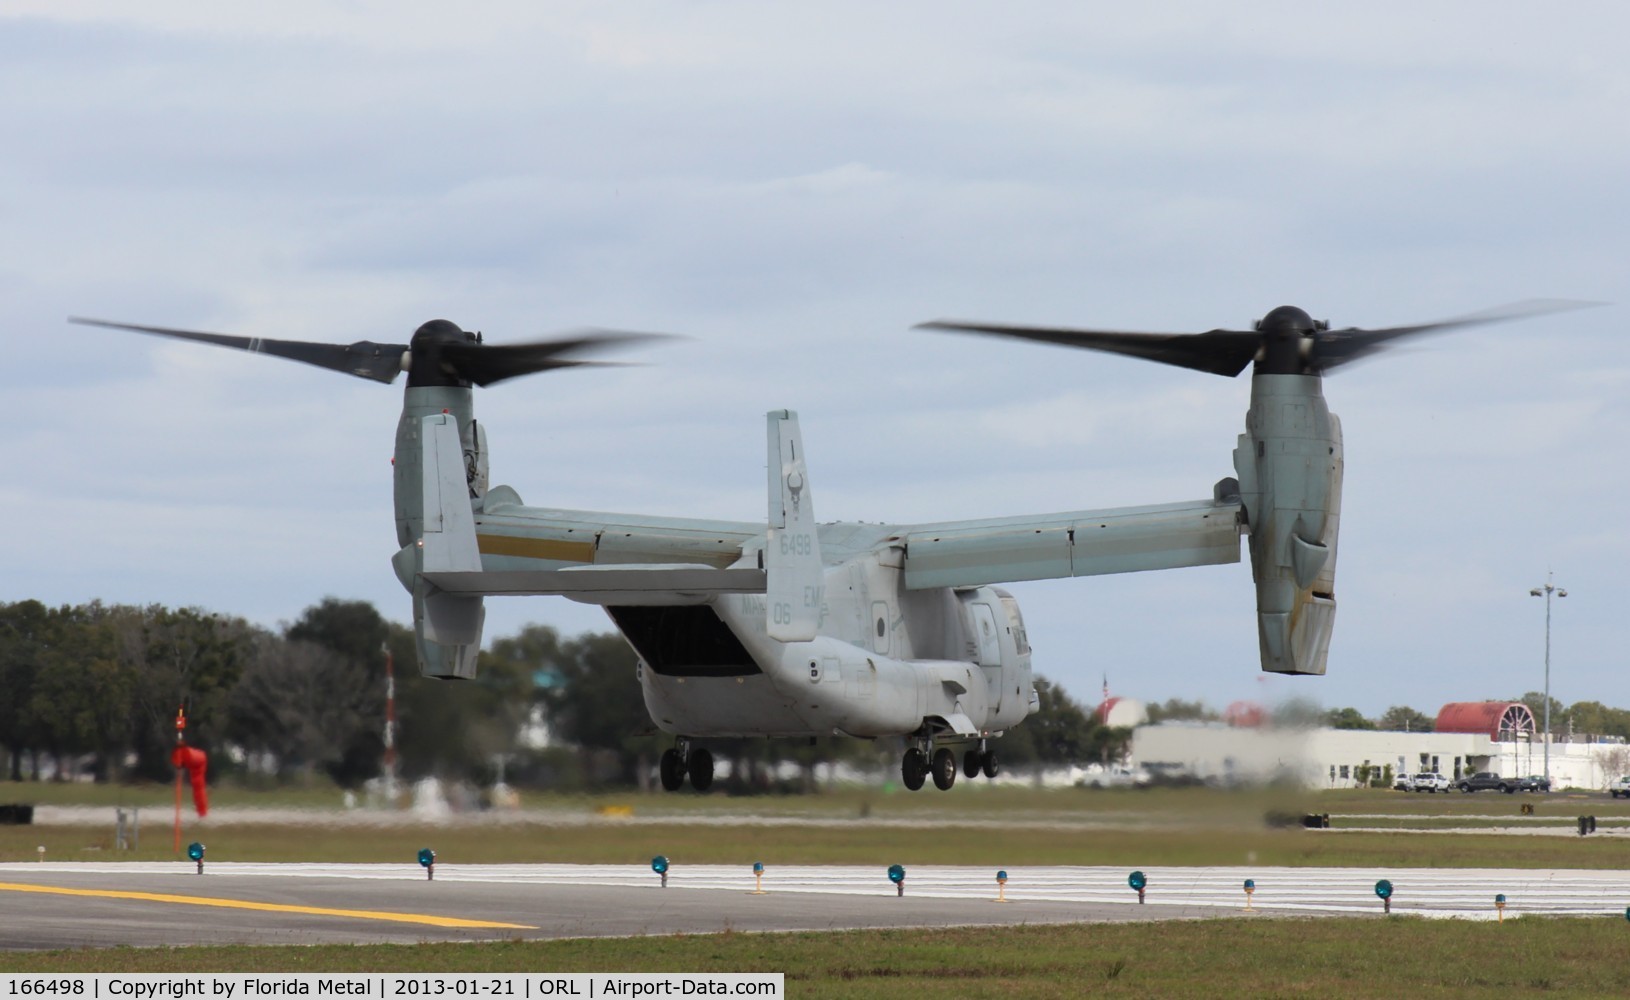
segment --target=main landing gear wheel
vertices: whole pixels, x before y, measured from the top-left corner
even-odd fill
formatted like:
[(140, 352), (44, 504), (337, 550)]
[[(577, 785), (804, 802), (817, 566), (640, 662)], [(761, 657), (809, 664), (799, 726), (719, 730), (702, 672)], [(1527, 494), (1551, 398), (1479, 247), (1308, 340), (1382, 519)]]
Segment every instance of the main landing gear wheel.
[(920, 749), (912, 748), (906, 751), (902, 759), (901, 773), (903, 783), (908, 790), (914, 791), (922, 789), (928, 769), (924, 754)]
[(935, 786), (941, 790), (949, 790), (955, 783), (957, 772), (957, 765), (955, 755), (949, 748), (941, 748), (934, 753), (932, 764), (932, 774)]
[(670, 748), (662, 753), (659, 763), (659, 773), (662, 786), (667, 791), (677, 791), (683, 784), (685, 773), (685, 766), (677, 750)]
[(691, 785), (697, 792), (706, 792), (711, 785), (714, 775), (714, 760), (711, 752), (704, 748), (697, 748), (689, 754), (688, 769)]
[(1000, 773), (1000, 767), (997, 755), (994, 750), (989, 750), (982, 754), (982, 771), (986, 778), (994, 778)]
[(972, 749), (965, 752), (963, 759), (963, 774), (970, 779), (976, 778), (980, 772), (981, 766), (981, 753), (977, 750)]

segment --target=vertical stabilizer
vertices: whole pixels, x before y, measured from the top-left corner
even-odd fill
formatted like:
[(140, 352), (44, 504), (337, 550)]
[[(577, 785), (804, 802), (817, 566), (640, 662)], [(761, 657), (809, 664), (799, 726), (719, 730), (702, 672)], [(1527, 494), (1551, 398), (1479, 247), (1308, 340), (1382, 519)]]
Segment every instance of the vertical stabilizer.
[(814, 639), (820, 623), (824, 594), (824, 575), (809, 482), (797, 416), (792, 410), (775, 410), (767, 414), (768, 474), (768, 531), (765, 551), (767, 632), (771, 638), (786, 642), (807, 641)]

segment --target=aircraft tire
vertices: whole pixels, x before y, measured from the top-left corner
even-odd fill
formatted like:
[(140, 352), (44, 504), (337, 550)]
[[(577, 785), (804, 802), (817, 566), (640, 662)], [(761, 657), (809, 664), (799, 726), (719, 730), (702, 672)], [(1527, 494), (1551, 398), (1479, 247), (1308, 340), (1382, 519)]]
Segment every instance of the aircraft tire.
[(977, 777), (980, 771), (982, 755), (976, 750), (967, 750), (963, 758), (963, 774), (970, 779)]
[(659, 762), (659, 774), (662, 786), (667, 791), (676, 791), (681, 788), (684, 780), (684, 764), (676, 750), (671, 748), (661, 754)]
[(902, 780), (905, 787), (912, 791), (920, 790), (923, 786), (928, 770), (922, 751), (912, 747), (906, 751), (902, 759)]
[(987, 779), (994, 778), (1000, 773), (1000, 767), (998, 758), (995, 750), (988, 750), (982, 756), (982, 771)]
[(941, 748), (935, 752), (932, 764), (932, 776), (936, 787), (942, 791), (950, 789), (954, 785), (957, 774), (957, 765), (955, 754), (949, 748)]
[(704, 748), (696, 748), (689, 754), (688, 769), (689, 776), (692, 787), (698, 792), (706, 792), (711, 786), (714, 776), (714, 761), (712, 753)]

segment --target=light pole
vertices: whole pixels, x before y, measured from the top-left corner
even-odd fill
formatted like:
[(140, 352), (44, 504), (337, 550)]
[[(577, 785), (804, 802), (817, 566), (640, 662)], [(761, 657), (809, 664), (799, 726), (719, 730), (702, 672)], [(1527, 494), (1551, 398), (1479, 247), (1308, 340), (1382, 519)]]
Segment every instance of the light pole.
[(1551, 601), (1553, 593), (1557, 598), (1565, 598), (1568, 592), (1551, 584), (1552, 574), (1548, 572), (1547, 581), (1543, 587), (1531, 588), (1530, 596), (1545, 597), (1546, 603), (1544, 698), (1544, 776), (1548, 786), (1550, 782), (1549, 753), (1551, 739), (1550, 724), (1550, 697), (1549, 693), (1550, 661)]

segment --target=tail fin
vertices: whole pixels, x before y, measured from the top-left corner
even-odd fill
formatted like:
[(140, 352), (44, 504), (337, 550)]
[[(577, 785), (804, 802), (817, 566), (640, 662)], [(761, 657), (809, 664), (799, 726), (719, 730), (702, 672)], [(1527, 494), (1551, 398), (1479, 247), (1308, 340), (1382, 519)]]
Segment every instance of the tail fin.
[(767, 414), (768, 474), (768, 531), (765, 551), (767, 631), (771, 638), (788, 642), (814, 640), (821, 620), (824, 601), (824, 574), (807, 470), (796, 412), (778, 409)]

